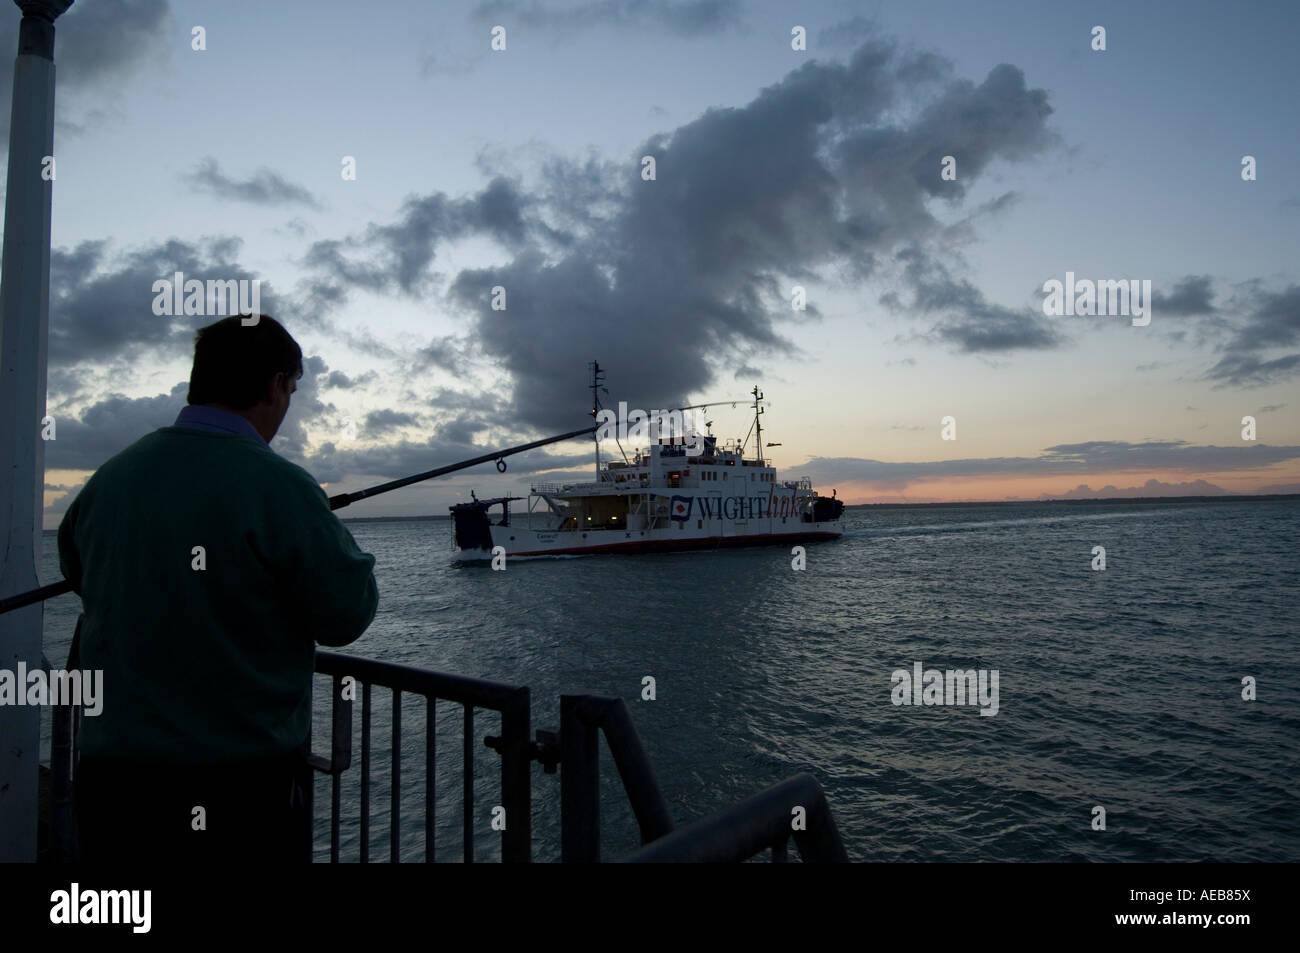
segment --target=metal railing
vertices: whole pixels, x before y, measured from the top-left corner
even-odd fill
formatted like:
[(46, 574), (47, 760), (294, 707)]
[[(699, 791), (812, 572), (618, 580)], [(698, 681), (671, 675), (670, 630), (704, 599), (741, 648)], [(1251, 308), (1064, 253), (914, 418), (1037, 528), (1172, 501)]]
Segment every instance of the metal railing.
[(490, 740), (501, 758), (501, 797), (507, 823), (501, 831), (502, 861), (511, 862), (531, 861), (530, 689), (332, 652), (317, 650), (315, 672), (333, 677), (331, 751), (329, 759), (313, 753), (307, 757), (313, 768), (331, 778), (330, 861), (338, 863), (339, 855), (342, 774), (351, 767), (352, 701), (345, 689), (344, 680), (351, 677), (361, 696), (360, 862), (369, 862), (371, 762), (372, 690), (375, 686), (392, 691), (389, 855), (394, 864), (400, 860), (402, 697), (404, 693), (425, 698), (425, 862), (435, 860), (436, 752), (436, 701), (449, 701), (463, 706), (463, 811), (462, 846), (465, 863), (474, 860), (474, 715), (476, 708), (500, 712), (501, 736)]
[[(316, 652), (315, 673), (332, 677), (330, 757), (309, 752), (307, 759), (313, 769), (330, 777), (330, 862), (340, 860), (341, 777), (352, 766), (353, 698), (358, 688), (362, 702), (359, 836), (360, 862), (370, 860), (370, 818), (372, 697), (375, 686), (392, 691), (389, 857), (393, 863), (400, 859), (402, 694), (418, 695), (425, 699), (424, 860), (435, 860), (436, 752), (436, 701), (446, 701), (463, 706), (463, 860), (474, 861), (473, 812), (476, 738), (474, 729), (476, 708), (500, 712), (502, 735), (486, 739), (501, 757), (501, 802), (507, 822), (501, 833), (501, 855), (504, 862), (531, 862), (531, 802), (530, 765), (535, 753), (530, 740), (530, 691), (525, 688), (320, 650)], [(77, 838), (73, 799), (80, 706), (55, 704), (52, 712), (48, 852), (57, 863), (77, 861)], [(66, 664), (70, 670), (79, 667), (80, 617)], [(352, 692), (344, 692), (344, 679), (353, 678)]]
[(847, 862), (848, 858), (823, 791), (812, 775), (803, 773), (777, 784), (730, 808), (660, 838), (624, 858), (623, 862), (679, 862), (732, 863), (746, 860), (770, 849), (772, 862), (787, 862), (788, 841), (793, 838), (803, 862)]
[[(339, 862), (343, 775), (353, 767), (353, 700), (360, 689), (361, 720), (359, 860), (370, 861), (370, 828), (373, 692), (376, 687), (392, 692), (389, 859), (400, 861), (403, 695), (416, 695), (425, 699), (424, 861), (435, 860), (437, 701), (459, 704), (463, 708), (462, 843), (464, 861), (474, 861), (475, 710), (482, 709), (500, 713), (501, 735), (484, 737), (484, 743), (501, 757), (501, 803), (508, 821), (500, 832), (502, 862), (531, 862), (531, 761), (539, 761), (547, 773), (561, 772), (561, 861), (601, 862), (599, 737), (605, 738), (637, 824), (643, 847), (622, 860), (633, 862), (699, 861), (735, 863), (770, 849), (773, 862), (785, 862), (788, 842), (792, 837), (804, 862), (846, 861), (847, 857), (823, 791), (810, 774), (800, 774), (705, 820), (678, 830), (623, 699), (589, 695), (560, 695), (560, 729), (539, 731), (530, 739), (530, 689), (318, 649), (315, 673), (331, 677), (329, 757), (311, 752), (306, 756), (313, 769), (330, 777), (330, 862)], [(72, 790), (77, 754), (78, 705), (54, 706), (52, 730), (48, 851), (57, 863), (77, 860)], [(78, 668), (80, 618), (66, 665)]]
[(674, 823), (658, 782), (622, 698), (585, 695), (561, 695), (561, 726), (559, 734), (561, 777), (561, 862), (600, 862), (599, 758), (598, 731), (604, 735), (639, 827), (642, 843), (646, 844), (672, 831)]

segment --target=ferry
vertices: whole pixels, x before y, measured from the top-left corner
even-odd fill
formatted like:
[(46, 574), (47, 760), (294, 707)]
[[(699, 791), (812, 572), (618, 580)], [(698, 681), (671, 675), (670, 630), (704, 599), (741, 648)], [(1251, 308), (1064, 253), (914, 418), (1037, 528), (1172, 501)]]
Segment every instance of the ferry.
[[(652, 443), (629, 458), (600, 463), (599, 438), (596, 444), (596, 480), (591, 482), (533, 484), (528, 495), (477, 499), (450, 506), (457, 559), (476, 560), (505, 557), (659, 552), (808, 542), (837, 539), (844, 531), (842, 500), (817, 494), (808, 478), (780, 481), (775, 467), (763, 458), (761, 417), (763, 393), (753, 388), (755, 450), (747, 457), (744, 443), (734, 439), (721, 447), (713, 435), (652, 437)], [(512, 512), (511, 504), (526, 501), (526, 510)]]

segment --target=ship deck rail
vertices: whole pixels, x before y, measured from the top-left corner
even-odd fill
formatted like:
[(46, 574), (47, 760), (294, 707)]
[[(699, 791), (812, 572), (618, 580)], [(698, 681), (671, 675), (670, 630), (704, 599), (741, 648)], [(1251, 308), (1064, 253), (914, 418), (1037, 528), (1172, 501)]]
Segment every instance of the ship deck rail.
[(648, 489), (648, 485), (635, 481), (616, 482), (612, 481), (561, 484), (553, 483), (539, 483), (531, 485), (530, 490), (533, 494), (556, 496), (591, 495), (617, 495), (630, 491), (638, 492)]

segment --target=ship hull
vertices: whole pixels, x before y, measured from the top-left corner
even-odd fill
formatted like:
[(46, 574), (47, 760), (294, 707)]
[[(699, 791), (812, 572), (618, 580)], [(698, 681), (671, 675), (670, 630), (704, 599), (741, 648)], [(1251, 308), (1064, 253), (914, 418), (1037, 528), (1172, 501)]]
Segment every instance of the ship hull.
[[(777, 527), (767, 528), (736, 527), (731, 533), (721, 534), (686, 530), (658, 529), (635, 531), (612, 530), (572, 531), (539, 531), (522, 527), (493, 525), (491, 531), (493, 548), (501, 547), (507, 557), (573, 555), (608, 553), (629, 554), (676, 552), (794, 544), (827, 541), (839, 538), (844, 532), (843, 520), (821, 523), (797, 523), (793, 520), (781, 527), (779, 520), (763, 521), (779, 523)], [(493, 552), (485, 549), (460, 549), (459, 558), (463, 560), (492, 559)]]

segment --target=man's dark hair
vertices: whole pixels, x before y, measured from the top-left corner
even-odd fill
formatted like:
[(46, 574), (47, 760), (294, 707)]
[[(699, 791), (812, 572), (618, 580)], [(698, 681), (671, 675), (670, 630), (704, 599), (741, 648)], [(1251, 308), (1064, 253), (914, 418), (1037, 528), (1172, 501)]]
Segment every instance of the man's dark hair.
[(303, 369), (301, 348), (288, 332), (270, 315), (259, 315), (256, 324), (244, 325), (243, 320), (253, 316), (247, 313), (225, 318), (200, 329), (196, 334), (195, 351), (187, 400), (190, 405), (221, 404), (236, 410), (247, 410), (262, 400), (272, 377), (281, 372), (300, 377)]

